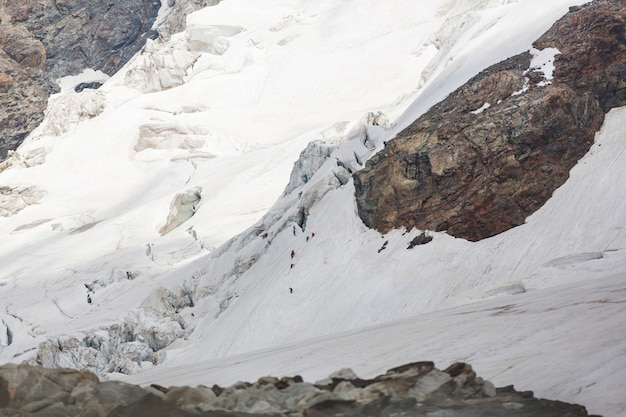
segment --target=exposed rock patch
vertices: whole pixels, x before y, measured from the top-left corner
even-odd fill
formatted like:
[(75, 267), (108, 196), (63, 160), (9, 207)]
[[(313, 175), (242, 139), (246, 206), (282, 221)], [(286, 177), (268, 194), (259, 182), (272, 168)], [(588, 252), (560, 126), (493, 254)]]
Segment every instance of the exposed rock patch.
[(420, 233), (422, 234), (416, 236), (409, 244), (407, 248), (407, 249), (411, 249), (415, 247), (416, 246), (426, 244), (432, 241), (433, 237), (429, 235), (428, 234), (427, 236), (425, 232)]
[(368, 161), (365, 169), (354, 174), (358, 212), (365, 224), (384, 233), (395, 228), (447, 231), (450, 235), (474, 241), (495, 235), (520, 224), (547, 201), (555, 190), (567, 180), (569, 171), (589, 149), (607, 111), (614, 107), (626, 105), (626, 4), (617, 0), (601, 0), (572, 11), (560, 20), (533, 45), (535, 49), (502, 62), (483, 71), (417, 120)]
[(161, 5), (160, 0), (98, 0), (86, 2), (79, 0), (22, 0), (5, 2), (0, 7), (0, 161), (6, 157), (9, 150), (15, 150), (24, 139), (42, 120), (49, 95), (59, 90), (53, 81), (63, 76), (80, 74), (86, 68), (96, 69), (111, 75), (122, 67), (144, 44), (146, 39), (156, 37), (157, 33), (151, 29)]
[(45, 50), (42, 43), (38, 41), (25, 29), (5, 26), (4, 19), (0, 28), (0, 161), (6, 157), (8, 150), (16, 149), (29, 133), (41, 122), (49, 94), (55, 91), (55, 86), (48, 78), (43, 71), (45, 64)]
[(304, 382), (300, 377), (264, 377), (253, 383), (240, 382), (228, 387), (163, 387), (155, 385), (143, 388), (119, 382), (101, 382), (90, 372), (63, 369), (51, 369), (11, 364), (0, 367), (0, 414), (27, 416), (106, 416), (110, 417), (175, 416), (302, 416), (311, 417), (334, 416), (450, 416), (505, 416), (528, 417), (589, 416), (583, 406), (534, 398), (533, 392), (517, 392), (510, 386), (496, 389), (491, 383), (477, 376), (469, 364), (455, 363), (443, 372), (435, 369), (432, 362), (417, 362), (393, 369), (373, 379), (363, 379), (344, 371), (316, 384)]
[(160, 0), (100, 0), (89, 2), (77, 0), (25, 0), (20, 2), (8, 2), (4, 5), (1, 16), (3, 24), (12, 31), (25, 31), (42, 46), (41, 50), (45, 57), (45, 66), (40, 66), (53, 78), (79, 73), (85, 68), (99, 69), (111, 76), (143, 46), (147, 38), (155, 38), (158, 34), (151, 29), (161, 6)]

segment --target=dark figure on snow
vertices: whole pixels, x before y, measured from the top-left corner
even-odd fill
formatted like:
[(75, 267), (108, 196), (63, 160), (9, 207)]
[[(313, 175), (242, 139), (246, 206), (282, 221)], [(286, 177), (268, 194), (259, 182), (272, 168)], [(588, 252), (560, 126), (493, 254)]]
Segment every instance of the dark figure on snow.
[(293, 290), (291, 286), (289, 289), (290, 293), (293, 293)]
[(87, 301), (89, 305), (90, 303), (91, 305), (92, 301), (90, 294), (87, 295)]
[(292, 259), (295, 255), (295, 251), (293, 249), (291, 252), (291, 257)]

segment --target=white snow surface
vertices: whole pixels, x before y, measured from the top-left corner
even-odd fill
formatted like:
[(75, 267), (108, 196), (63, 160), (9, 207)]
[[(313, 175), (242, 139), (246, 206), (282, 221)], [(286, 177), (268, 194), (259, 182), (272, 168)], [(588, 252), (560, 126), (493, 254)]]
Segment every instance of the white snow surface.
[(547, 81), (552, 81), (555, 67), (554, 66), (554, 60), (556, 55), (561, 53), (557, 48), (546, 48), (542, 50), (538, 50), (535, 48), (531, 48), (530, 51), (532, 57), (530, 65), (530, 70), (542, 73), (544, 77)]
[(471, 111), (470, 112), (470, 113), (475, 115), (480, 114), (486, 110), (491, 107), (491, 104), (487, 102), (485, 102), (481, 107), (475, 110)]
[[(417, 360), (435, 360), (440, 368), (459, 360), (470, 362), (481, 376), (498, 384), (533, 390), (539, 396), (584, 404), (593, 414), (626, 415), (626, 295), (624, 287), (626, 264), (626, 182), (626, 151), (620, 141), (626, 131), (626, 108), (611, 111), (590, 152), (572, 169), (570, 178), (526, 224), (475, 244), (428, 230), (434, 241), (408, 250), (408, 244), (421, 230), (397, 230), (383, 236), (365, 227), (357, 217), (351, 176), (376, 150), (430, 107), (485, 67), (525, 50), (578, 0), (550, 0), (317, 1), (307, 0), (229, 0), (187, 16), (187, 30), (166, 41), (149, 41), (143, 50), (98, 90), (68, 91), (51, 98), (45, 121), (0, 167), (0, 362), (33, 360), (40, 342), (99, 337), (118, 354), (110, 359), (91, 345), (58, 357), (56, 363), (96, 370), (101, 375), (142, 383), (179, 384), (225, 384), (269, 374), (300, 374), (313, 380), (350, 365), (360, 376), (371, 376), (390, 367)], [(134, 341), (123, 344), (110, 331), (118, 322), (132, 327)], [(549, 81), (555, 53), (533, 61)], [(132, 351), (141, 359), (125, 360), (122, 353)], [(148, 343), (158, 351), (147, 361)], [(166, 234), (170, 223), (181, 224)]]

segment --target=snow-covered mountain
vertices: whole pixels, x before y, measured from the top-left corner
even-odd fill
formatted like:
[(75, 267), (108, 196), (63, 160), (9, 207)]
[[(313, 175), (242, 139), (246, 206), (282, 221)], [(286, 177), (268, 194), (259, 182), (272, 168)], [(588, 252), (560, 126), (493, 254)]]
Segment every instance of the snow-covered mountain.
[(0, 295), (0, 357), (3, 362), (31, 361), (48, 366), (68, 366), (93, 370), (100, 376), (144, 383), (223, 384), (268, 374), (302, 374), (311, 381), (346, 365), (371, 376), (401, 362), (432, 359), (444, 366), (457, 360), (470, 361), (480, 374), (498, 385), (512, 384), (545, 397), (584, 404), (593, 414), (626, 415), (624, 275), (626, 268), (626, 221), (623, 138), (626, 109), (611, 110), (590, 151), (572, 169), (569, 180), (523, 225), (475, 243), (441, 233), (425, 231), (431, 242), (407, 249), (422, 230), (394, 230), (384, 235), (363, 225), (357, 214), (352, 173), (415, 119), (487, 66), (530, 49), (532, 42), (579, 1), (499, 0), (374, 1), (228, 0), (189, 15), (185, 32), (151, 42), (99, 90), (65, 91), (51, 98), (44, 121), (0, 167)]

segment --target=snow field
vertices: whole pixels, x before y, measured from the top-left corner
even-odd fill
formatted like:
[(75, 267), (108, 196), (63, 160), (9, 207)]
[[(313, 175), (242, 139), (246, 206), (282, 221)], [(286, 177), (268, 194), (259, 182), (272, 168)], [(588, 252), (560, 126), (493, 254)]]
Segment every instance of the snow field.
[[(591, 150), (572, 171), (570, 180), (524, 225), (475, 244), (432, 232), (433, 242), (407, 250), (408, 243), (422, 231), (396, 230), (384, 236), (366, 228), (357, 218), (349, 170), (357, 169), (377, 149), (427, 109), (485, 67), (524, 50), (576, 1), (457, 1), (409, 2), (270, 0), (260, 5), (231, 0), (189, 15), (187, 30), (164, 44), (155, 41), (95, 93), (62, 93), (42, 127), (17, 151), (22, 160), (46, 159), (30, 167), (16, 163), (0, 173), (0, 186), (36, 186), (47, 195), (13, 216), (1, 218), (0, 284), (2, 323), (12, 331), (12, 344), (0, 348), (2, 362), (33, 358), (38, 342), (63, 335), (82, 336), (133, 315), (147, 327), (159, 322), (149, 313), (162, 307), (158, 293), (191, 286), (195, 305), (178, 311), (190, 334), (166, 347), (161, 365), (137, 364), (144, 374), (118, 377), (142, 383), (179, 384), (226, 384), (267, 374), (300, 374), (315, 380), (345, 366), (370, 376), (407, 361), (434, 359), (440, 367), (459, 359), (470, 362), (486, 379), (535, 391), (540, 396), (582, 403), (593, 413), (626, 415), (623, 398), (623, 277), (616, 273), (625, 270), (624, 195), (622, 137), (626, 109), (612, 111)], [(167, 235), (159, 235), (176, 194), (200, 187), (202, 198), (193, 217)], [(290, 178), (289, 174), (301, 151), (314, 140), (329, 151), (308, 156)], [(85, 283), (94, 285), (93, 304), (87, 304)], [(377, 111), (382, 111), (392, 124), (374, 122)]]

